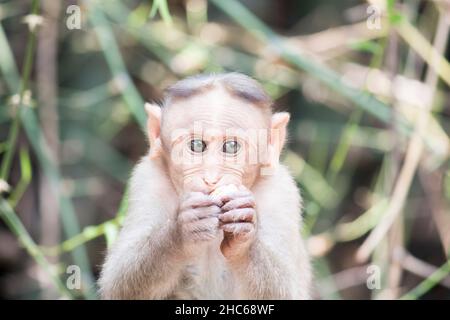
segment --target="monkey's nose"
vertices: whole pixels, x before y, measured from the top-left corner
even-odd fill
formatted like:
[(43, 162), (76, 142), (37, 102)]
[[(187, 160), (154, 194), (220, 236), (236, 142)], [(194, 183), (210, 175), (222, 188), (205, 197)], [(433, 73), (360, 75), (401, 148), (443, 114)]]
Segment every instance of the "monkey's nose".
[(203, 179), (206, 185), (211, 186), (215, 186), (219, 180), (219, 177), (204, 177)]

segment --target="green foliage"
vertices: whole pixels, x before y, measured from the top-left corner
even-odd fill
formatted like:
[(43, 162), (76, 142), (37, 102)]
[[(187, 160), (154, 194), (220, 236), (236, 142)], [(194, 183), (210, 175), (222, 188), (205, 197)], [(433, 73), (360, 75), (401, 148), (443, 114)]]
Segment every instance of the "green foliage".
[[(401, 286), (388, 276), (395, 266), (392, 256), (395, 246), (410, 250), (412, 235), (408, 234), (422, 211), (433, 211), (427, 217), (441, 233), (439, 219), (448, 220), (447, 210), (450, 197), (450, 176), (448, 166), (449, 122), (444, 113), (450, 75), (450, 66), (439, 43), (437, 27), (430, 14), (438, 4), (431, 2), (426, 4), (427, 10), (413, 22), (404, 7), (418, 11), (413, 2), (401, 7), (393, 0), (387, 0), (384, 23), (387, 31), (376, 36), (367, 32), (355, 38), (330, 37), (337, 44), (324, 53), (322, 47), (307, 47), (308, 38), (320, 39), (321, 32), (296, 37), (297, 28), (283, 35), (268, 24), (266, 19), (236, 0), (187, 1), (181, 10), (177, 5), (165, 0), (143, 1), (86, 1), (83, 10), (83, 30), (68, 31), (60, 26), (57, 86), (60, 160), (52, 157), (50, 139), (44, 134), (46, 123), (40, 118), (43, 107), (37, 98), (39, 83), (33, 72), (37, 72), (38, 29), (27, 30), (19, 21), (29, 13), (40, 15), (39, 1), (34, 0), (26, 13), (12, 1), (0, 5), (0, 109), (0, 123), (5, 124), (5, 140), (0, 142), (0, 180), (3, 190), (0, 199), (0, 217), (30, 256), (47, 275), (59, 295), (66, 298), (96, 298), (94, 273), (96, 269), (87, 252), (101, 252), (99, 245), (111, 246), (124, 219), (128, 205), (126, 183), (137, 154), (144, 155), (146, 122), (144, 100), (159, 100), (164, 87), (182, 77), (200, 72), (242, 71), (259, 80), (270, 94), (291, 112), (290, 142), (283, 158), (301, 188), (304, 201), (304, 235), (308, 237), (317, 272), (320, 297), (342, 299), (345, 293), (333, 271), (342, 266), (334, 251), (360, 243), (387, 221), (386, 214), (393, 205), (400, 206), (395, 220), (369, 255), (371, 261), (382, 268), (386, 285)], [(59, 204), (59, 216), (63, 233), (60, 243), (54, 246), (40, 246), (32, 237), (33, 233), (21, 218), (21, 204), (27, 202), (27, 191), (37, 187), (40, 177), (45, 177)], [(449, 260), (416, 286), (404, 285), (412, 290), (396, 295), (404, 299), (420, 299), (450, 274)], [(416, 107), (392, 88), (407, 81), (412, 96), (418, 82), (433, 93), (433, 105)], [(83, 285), (80, 293), (69, 292), (63, 283), (62, 266), (75, 262), (83, 271)], [(400, 183), (399, 174), (405, 167), (406, 159), (411, 153), (422, 160), (413, 168), (411, 182)], [(345, 69), (368, 70), (361, 81), (344, 77)], [(433, 84), (423, 79), (422, 73), (434, 74), (441, 80)], [(420, 132), (418, 123), (423, 116), (428, 119), (426, 130)], [(394, 197), (396, 187), (405, 192), (405, 199)], [(24, 49), (16, 48), (13, 44), (23, 37)], [(378, 89), (387, 83), (392, 87), (382, 92)], [(447, 249), (445, 239), (441, 236), (439, 245)], [(438, 186), (432, 185), (437, 176), (442, 183)], [(15, 36), (11, 30), (20, 29), (20, 36)], [(340, 32), (337, 27), (322, 32)], [(397, 232), (406, 236), (395, 239)]]

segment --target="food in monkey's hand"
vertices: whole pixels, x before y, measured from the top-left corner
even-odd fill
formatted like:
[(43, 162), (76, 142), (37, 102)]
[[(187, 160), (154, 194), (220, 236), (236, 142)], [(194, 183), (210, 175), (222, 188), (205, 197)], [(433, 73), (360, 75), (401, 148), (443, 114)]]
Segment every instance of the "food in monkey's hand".
[(238, 191), (238, 189), (235, 185), (231, 184), (226, 185), (220, 186), (211, 192), (210, 195), (215, 197), (219, 197), (227, 193), (234, 192)]

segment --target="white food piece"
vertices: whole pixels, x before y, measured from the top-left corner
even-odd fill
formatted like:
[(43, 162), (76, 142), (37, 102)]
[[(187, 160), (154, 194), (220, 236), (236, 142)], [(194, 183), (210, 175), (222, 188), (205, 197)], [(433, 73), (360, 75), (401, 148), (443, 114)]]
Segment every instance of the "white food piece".
[(238, 189), (235, 185), (231, 184), (227, 185), (220, 186), (211, 193), (212, 196), (220, 196), (227, 193), (238, 191)]

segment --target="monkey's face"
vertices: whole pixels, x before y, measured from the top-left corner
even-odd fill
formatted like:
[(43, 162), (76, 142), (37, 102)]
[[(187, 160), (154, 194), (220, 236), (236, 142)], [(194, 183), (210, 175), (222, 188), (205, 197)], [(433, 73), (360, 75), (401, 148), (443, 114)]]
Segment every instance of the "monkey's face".
[(220, 186), (230, 184), (251, 186), (257, 177), (262, 163), (261, 155), (264, 150), (268, 140), (267, 136), (270, 119), (259, 107), (232, 96), (223, 89), (218, 88), (174, 103), (163, 113), (161, 133), (164, 154), (168, 155), (167, 162), (172, 180), (179, 191), (198, 191), (209, 192)]

